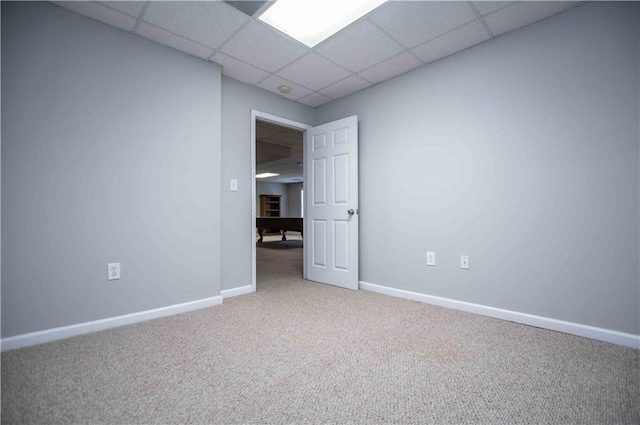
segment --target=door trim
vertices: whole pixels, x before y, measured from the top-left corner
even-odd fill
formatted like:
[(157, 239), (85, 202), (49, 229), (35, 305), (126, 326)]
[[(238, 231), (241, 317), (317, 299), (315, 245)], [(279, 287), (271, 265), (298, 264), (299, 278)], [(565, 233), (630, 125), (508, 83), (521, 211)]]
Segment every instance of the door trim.
[[(250, 168), (251, 172), (250, 176), (251, 186), (251, 223), (252, 229), (255, 229), (256, 215), (257, 215), (256, 206), (256, 181), (255, 177), (256, 171), (256, 128), (255, 124), (257, 119), (264, 121), (271, 122), (282, 126), (296, 129), (304, 132), (313, 126), (257, 110), (251, 109), (251, 159)], [(252, 276), (251, 274), (253, 292), (257, 290), (256, 283), (256, 240), (255, 231), (251, 231), (251, 242), (252, 252), (251, 258)], [(306, 272), (307, 268), (306, 259), (306, 245), (303, 244), (303, 277), (306, 278)], [(306, 202), (303, 201), (305, 210), (303, 215), (306, 215)], [(304, 151), (303, 153), (303, 167), (305, 166)]]

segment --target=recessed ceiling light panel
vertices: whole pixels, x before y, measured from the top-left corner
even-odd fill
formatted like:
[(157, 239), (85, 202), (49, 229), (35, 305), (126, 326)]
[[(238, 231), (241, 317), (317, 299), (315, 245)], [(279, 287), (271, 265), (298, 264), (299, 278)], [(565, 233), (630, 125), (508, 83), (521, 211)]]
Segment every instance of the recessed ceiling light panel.
[(266, 172), (267, 173), (256, 174), (255, 178), (266, 178), (271, 177), (278, 176), (280, 175), (276, 173), (272, 173)]
[(278, 0), (258, 18), (259, 19), (310, 47), (314, 46), (324, 40), (385, 2), (386, 0)]

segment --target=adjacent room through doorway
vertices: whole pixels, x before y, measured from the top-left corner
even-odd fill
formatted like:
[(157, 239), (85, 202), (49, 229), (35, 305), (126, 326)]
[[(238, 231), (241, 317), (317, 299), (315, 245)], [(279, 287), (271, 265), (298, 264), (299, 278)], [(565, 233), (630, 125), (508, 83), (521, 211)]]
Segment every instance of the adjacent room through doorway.
[(256, 276), (257, 290), (265, 289), (270, 283), (287, 281), (286, 276), (297, 278), (303, 277), (303, 230), (304, 202), (303, 192), (304, 170), (303, 143), (304, 131), (272, 122), (256, 119), (255, 124), (255, 154), (256, 238)]

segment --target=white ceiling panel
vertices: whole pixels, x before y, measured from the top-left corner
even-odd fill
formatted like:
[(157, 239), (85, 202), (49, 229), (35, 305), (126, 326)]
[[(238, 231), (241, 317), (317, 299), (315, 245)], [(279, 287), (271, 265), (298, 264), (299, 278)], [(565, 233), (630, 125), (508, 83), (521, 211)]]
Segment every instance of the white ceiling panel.
[(145, 21), (164, 29), (212, 48), (217, 48), (235, 32), (250, 18), (223, 2), (187, 1), (153, 1), (149, 6), (143, 18)]
[(364, 20), (353, 25), (340, 32), (320, 45), (316, 50), (322, 55), (340, 65), (354, 72), (360, 71), (389, 58), (399, 53), (402, 49), (399, 45), (374, 25), (368, 21)]
[(145, 3), (144, 1), (104, 1), (99, 3), (106, 7), (119, 11), (135, 18), (137, 18), (144, 7)]
[[(257, 86), (266, 89), (286, 98), (296, 100), (309, 94), (313, 92), (308, 89), (293, 83), (282, 78), (276, 75), (273, 75), (258, 83)], [(281, 94), (278, 88), (284, 85), (290, 87), (291, 91), (287, 94)]]
[(556, 14), (572, 6), (577, 2), (539, 1), (534, 2), (516, 2), (509, 6), (494, 13), (484, 16), (484, 19), (490, 29), (496, 36), (507, 32), (530, 24)]
[(316, 92), (297, 100), (301, 103), (314, 108), (324, 104), (330, 102), (332, 99), (325, 96), (319, 93)]
[(349, 77), (319, 91), (322, 94), (331, 98), (335, 99), (354, 93), (367, 87), (371, 85), (371, 83), (355, 75)]
[(371, 20), (406, 47), (411, 48), (435, 38), (445, 33), (476, 19), (476, 15), (467, 2), (453, 1), (412, 1), (408, 2), (389, 2), (372, 14)]
[(211, 60), (221, 65), (223, 74), (224, 75), (249, 84), (255, 84), (270, 75), (267, 72), (238, 60), (222, 53), (216, 53)]
[(417, 68), (424, 64), (409, 52), (405, 51), (387, 60), (359, 73), (360, 76), (373, 83), (377, 83), (405, 73)]
[(207, 58), (213, 51), (212, 49), (181, 37), (149, 24), (141, 22), (136, 33), (144, 37), (159, 43), (201, 58)]
[(57, 1), (53, 3), (62, 7), (110, 25), (130, 32), (134, 27), (136, 19), (115, 10), (106, 7), (96, 2), (80, 1)]
[(420, 46), (412, 50), (423, 62), (428, 63), (442, 58), (487, 40), (490, 38), (486, 30), (479, 21), (475, 21), (435, 39)]
[(343, 79), (351, 73), (315, 53), (312, 52), (277, 72), (277, 75), (308, 88), (313, 90), (317, 90)]
[(253, 21), (245, 27), (220, 49), (222, 52), (236, 58), (270, 72), (274, 72), (304, 55), (309, 50), (301, 44), (292, 40), (273, 29), (256, 21)]
[(515, 2), (511, 1), (474, 1), (473, 4), (481, 15), (485, 15), (489, 14), (506, 7)]

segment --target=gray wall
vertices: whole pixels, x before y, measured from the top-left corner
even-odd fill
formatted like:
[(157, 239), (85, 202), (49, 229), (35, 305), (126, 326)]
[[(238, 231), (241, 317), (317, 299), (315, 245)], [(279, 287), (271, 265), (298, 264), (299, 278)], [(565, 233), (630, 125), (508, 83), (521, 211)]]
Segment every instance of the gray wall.
[(288, 211), (289, 217), (302, 217), (301, 198), (301, 191), (303, 187), (303, 183), (291, 183), (287, 184), (288, 198)]
[(275, 195), (281, 195), (280, 202), (280, 217), (288, 217), (288, 194), (287, 185), (283, 183), (279, 183), (256, 180), (256, 215), (260, 217), (260, 195), (264, 194)]
[[(222, 221), (223, 225), (221, 230), (223, 247), (222, 254), (222, 290), (251, 285), (251, 259), (252, 239), (255, 234), (251, 216), (251, 190), (250, 186), (255, 178), (251, 171), (251, 132), (251, 109), (257, 110), (309, 125), (314, 125), (314, 110), (310, 108), (283, 98), (270, 92), (222, 76), (222, 156), (224, 160), (222, 164)], [(238, 192), (229, 192), (229, 179), (238, 179)]]
[[(2, 337), (106, 318), (220, 295), (220, 245), (221, 79), (219, 67), (45, 3), (2, 3), (2, 275)], [(122, 280), (107, 282), (106, 269), (109, 262), (121, 262)]]
[[(636, 334), (640, 334), (639, 240), (639, 68), (638, 3), (591, 3), (498, 38), (414, 72), (318, 108), (315, 122), (322, 123), (354, 114), (359, 116), (360, 146), (360, 278), (365, 282)], [(425, 251), (436, 251), (437, 267), (426, 267)], [(459, 269), (460, 254), (470, 255), (471, 270)]]

